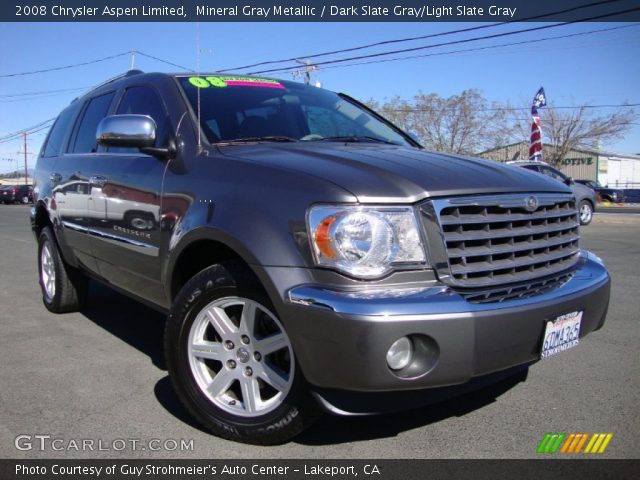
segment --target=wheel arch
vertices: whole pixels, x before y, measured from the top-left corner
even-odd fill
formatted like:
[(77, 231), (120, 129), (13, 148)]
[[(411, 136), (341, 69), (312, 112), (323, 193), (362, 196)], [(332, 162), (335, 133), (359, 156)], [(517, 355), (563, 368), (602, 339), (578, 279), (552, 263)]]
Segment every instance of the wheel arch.
[(33, 208), (33, 212), (31, 218), (31, 224), (34, 234), (37, 238), (44, 227), (49, 226), (53, 230), (53, 224), (50, 218), (48, 210), (44, 202), (40, 200)]
[(233, 264), (231, 274), (245, 282), (257, 284), (264, 290), (275, 308), (281, 303), (277, 291), (270, 278), (260, 266), (256, 258), (240, 242), (221, 231), (210, 227), (202, 227), (188, 233), (174, 249), (169, 253), (165, 273), (165, 285), (167, 297), (172, 304), (180, 290), (195, 274), (212, 265), (224, 262)]

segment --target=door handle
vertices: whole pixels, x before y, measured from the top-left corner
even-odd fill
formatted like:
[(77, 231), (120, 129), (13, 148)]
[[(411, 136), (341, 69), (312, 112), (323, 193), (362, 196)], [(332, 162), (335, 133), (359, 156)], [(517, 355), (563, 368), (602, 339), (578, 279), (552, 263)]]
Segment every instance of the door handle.
[(59, 183), (62, 179), (62, 175), (58, 173), (52, 173), (49, 177), (50, 181), (54, 183)]
[(93, 185), (99, 187), (104, 187), (104, 186), (107, 182), (107, 177), (99, 175), (94, 175), (96, 176), (91, 176), (89, 180), (91, 185)]

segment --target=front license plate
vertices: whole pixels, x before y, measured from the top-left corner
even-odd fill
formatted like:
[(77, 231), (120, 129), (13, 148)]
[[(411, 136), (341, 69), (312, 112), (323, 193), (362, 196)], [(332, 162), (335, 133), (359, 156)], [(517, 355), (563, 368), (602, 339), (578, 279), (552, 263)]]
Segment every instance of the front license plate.
[(579, 339), (581, 321), (583, 312), (578, 311), (562, 315), (551, 321), (547, 322), (543, 339), (541, 354), (541, 358), (544, 359), (578, 345)]

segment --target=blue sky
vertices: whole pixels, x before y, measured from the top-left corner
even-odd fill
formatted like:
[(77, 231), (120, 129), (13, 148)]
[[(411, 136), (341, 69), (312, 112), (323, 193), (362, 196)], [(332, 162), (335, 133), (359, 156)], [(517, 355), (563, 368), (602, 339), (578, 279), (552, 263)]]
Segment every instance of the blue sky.
[[(488, 100), (522, 104), (527, 102), (543, 84), (549, 101), (556, 105), (640, 103), (640, 24), (629, 28), (576, 37), (480, 51), (340, 68), (322, 68), (316, 76), (325, 88), (348, 93), (360, 99), (382, 99), (396, 95), (411, 97), (420, 90), (449, 96), (470, 88), (479, 89)], [(196, 66), (196, 33), (199, 28), (202, 70), (217, 70), (268, 60), (293, 57), (391, 39), (448, 31), (473, 25), (453, 23), (167, 23), (52, 23), (32, 24), (0, 23), (0, 44), (2, 51), (0, 75), (42, 69), (87, 61), (135, 49), (192, 68)], [(29, 97), (5, 97), (7, 95), (91, 86), (128, 69), (130, 57), (125, 56), (92, 65), (35, 75), (0, 78), (0, 137), (55, 116), (82, 90)], [(625, 25), (620, 23), (582, 23), (495, 39), (424, 51), (434, 53), (549, 37)], [(527, 28), (542, 24), (517, 23), (469, 33), (394, 45), (353, 53), (357, 55)], [(7, 160), (18, 158), (21, 141), (0, 143), (0, 171), (15, 170), (15, 163)], [(611, 150), (640, 153), (640, 123), (622, 140), (606, 147)], [(174, 67), (137, 55), (135, 67), (146, 71), (177, 71)], [(29, 138), (28, 151), (37, 152), (44, 138), (45, 130)], [(275, 77), (291, 79), (291, 73), (278, 73)], [(35, 155), (30, 155), (30, 167), (35, 163)]]

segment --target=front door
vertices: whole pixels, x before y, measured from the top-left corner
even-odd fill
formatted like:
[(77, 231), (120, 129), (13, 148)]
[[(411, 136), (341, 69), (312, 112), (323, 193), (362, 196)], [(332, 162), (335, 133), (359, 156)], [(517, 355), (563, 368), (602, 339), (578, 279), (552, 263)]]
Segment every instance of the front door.
[[(162, 180), (167, 163), (154, 157), (129, 148), (111, 147), (104, 152), (97, 154), (91, 167), (89, 208), (92, 213), (92, 251), (97, 261), (100, 275), (111, 283), (124, 289), (134, 291), (148, 300), (163, 304), (163, 288), (160, 282), (160, 214), (162, 199)], [(116, 110), (116, 114), (141, 114), (150, 116), (157, 124), (157, 147), (165, 142), (167, 119), (166, 111), (159, 96), (151, 86), (133, 86), (125, 91)]]

